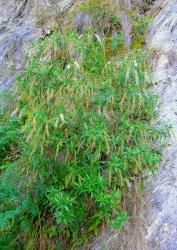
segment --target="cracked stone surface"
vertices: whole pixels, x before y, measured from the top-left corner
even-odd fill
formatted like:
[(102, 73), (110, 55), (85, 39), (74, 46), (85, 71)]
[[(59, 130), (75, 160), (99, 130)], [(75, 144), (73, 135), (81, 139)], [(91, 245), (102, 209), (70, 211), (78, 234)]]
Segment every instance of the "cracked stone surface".
[(32, 2), (30, 3), (26, 0), (0, 0), (0, 14), (1, 12), (0, 19), (0, 87), (1, 89), (5, 88), (9, 88), (14, 80), (17, 74), (21, 73), (24, 68), (24, 51), (27, 44), (31, 41), (35, 39), (35, 30), (33, 26), (33, 19), (31, 13), (33, 6)]
[(147, 233), (148, 249), (171, 250), (177, 250), (177, 0), (164, 0), (162, 1), (157, 1), (153, 11), (154, 15), (154, 19), (152, 25), (148, 43), (149, 47), (155, 49), (157, 52), (158, 58), (154, 70), (154, 80), (157, 85), (156, 86), (155, 91), (160, 94), (163, 102), (160, 112), (160, 119), (164, 122), (173, 125), (173, 133), (171, 138), (168, 142), (169, 146), (164, 149), (164, 161), (160, 168), (160, 173), (151, 182), (150, 208), (148, 212), (149, 224)]

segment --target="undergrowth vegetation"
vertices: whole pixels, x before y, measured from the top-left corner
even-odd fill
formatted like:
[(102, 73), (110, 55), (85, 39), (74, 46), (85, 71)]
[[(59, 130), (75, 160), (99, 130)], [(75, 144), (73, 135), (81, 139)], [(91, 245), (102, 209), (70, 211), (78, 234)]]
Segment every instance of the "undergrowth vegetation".
[(119, 54), (119, 48), (124, 43), (120, 32), (121, 24), (119, 20), (111, 17), (114, 29), (120, 30), (114, 34), (109, 34), (109, 56), (106, 52), (108, 48), (105, 42), (105, 37), (101, 37), (90, 27), (80, 35), (75, 31), (69, 32), (64, 35), (55, 30), (52, 35), (33, 43), (28, 60), (28, 65), (25, 75), (17, 79), (14, 97), (10, 105), (6, 106), (1, 114), (0, 133), (0, 242), (2, 249), (74, 249), (86, 242), (91, 235), (99, 233), (100, 227), (104, 224), (111, 223), (114, 228), (119, 229), (128, 218), (128, 214), (121, 209), (121, 201), (130, 187), (132, 182), (139, 178), (144, 178), (147, 174), (156, 170), (157, 165), (161, 159), (160, 144), (167, 133), (166, 129), (153, 125), (153, 121), (157, 118), (157, 96), (151, 94), (150, 89), (152, 85), (151, 76), (151, 67), (149, 63), (149, 53), (141, 49)]

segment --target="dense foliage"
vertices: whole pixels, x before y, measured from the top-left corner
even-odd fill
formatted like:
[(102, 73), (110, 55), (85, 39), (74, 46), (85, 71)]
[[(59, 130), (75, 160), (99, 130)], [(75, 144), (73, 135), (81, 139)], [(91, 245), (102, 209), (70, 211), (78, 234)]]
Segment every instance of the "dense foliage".
[(101, 37), (92, 30), (87, 29), (80, 37), (76, 32), (69, 32), (64, 36), (59, 32), (55, 31), (51, 36), (34, 43), (28, 59), (28, 65), (25, 75), (17, 79), (16, 88), (14, 99), (1, 115), (0, 134), (0, 244), (3, 249), (64, 249), (75, 248), (84, 242), (92, 232), (97, 234), (101, 224), (111, 222), (115, 228), (120, 228), (128, 216), (125, 211), (121, 211), (121, 201), (133, 181), (139, 176), (144, 176), (155, 169), (161, 158), (161, 153), (157, 145), (165, 135), (164, 129), (154, 126), (152, 122), (157, 116), (156, 107), (158, 98), (150, 93), (151, 81), (151, 68), (148, 61), (150, 56), (142, 50), (132, 51), (123, 55), (118, 52), (123, 43), (122, 36), (114, 34), (109, 37), (109, 49), (105, 38)]

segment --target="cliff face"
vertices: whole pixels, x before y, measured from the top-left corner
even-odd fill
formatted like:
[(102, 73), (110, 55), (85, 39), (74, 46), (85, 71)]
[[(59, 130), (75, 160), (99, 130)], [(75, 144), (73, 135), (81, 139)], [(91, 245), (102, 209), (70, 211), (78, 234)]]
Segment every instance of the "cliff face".
[(35, 38), (35, 29), (33, 28), (33, 24), (34, 20), (32, 16), (33, 2), (24, 0), (23, 1), (17, 0), (10, 0), (8, 1), (1, 1), (0, 6), (0, 12), (2, 13), (0, 19), (0, 88), (8, 88), (14, 80), (16, 75), (17, 74), (21, 73), (24, 67), (24, 50), (27, 44)]
[[(16, 75), (22, 73), (25, 67), (25, 50), (29, 43), (35, 39), (41, 37), (45, 31), (42, 26), (36, 25), (37, 19), (36, 13), (39, 8), (46, 8), (49, 10), (55, 6), (61, 9), (73, 2), (65, 0), (54, 2), (56, 1), (34, 0), (0, 0), (0, 89), (9, 88), (15, 79)], [(162, 96), (164, 103), (161, 113), (161, 119), (173, 125), (175, 134), (177, 133), (176, 104), (176, 92), (177, 94), (176, 81), (177, 77), (176, 70), (177, 65), (176, 60), (177, 57), (176, 52), (177, 42), (176, 38), (177, 26), (176, 9), (177, 4), (176, 0), (158, 1), (154, 8), (154, 20), (152, 25), (148, 43), (150, 48), (155, 48), (157, 51), (157, 59), (154, 71), (154, 81), (159, 84), (156, 89)], [(176, 153), (177, 149), (176, 144), (176, 138), (168, 142), (172, 145), (165, 150), (166, 157), (160, 173), (152, 183), (152, 190), (150, 198), (151, 207), (149, 213), (147, 236), (149, 244), (148, 249), (154, 249), (158, 248), (165, 250), (177, 249), (177, 210), (176, 205), (177, 193), (176, 189), (177, 185), (176, 181), (177, 177), (177, 160)], [(148, 8), (150, 4), (154, 2), (150, 0), (145, 1), (121, 0), (127, 9), (131, 9), (135, 2), (142, 8)], [(124, 21), (123, 23), (126, 34), (127, 44), (130, 44), (130, 25), (127, 17), (123, 14)], [(110, 249), (117, 249), (117, 241), (118, 233), (113, 236), (110, 236), (108, 240), (109, 244), (114, 240), (114, 247)], [(103, 249), (101, 243), (97, 249)], [(131, 250), (136, 249), (137, 245), (133, 248), (132, 246)]]
[(161, 96), (163, 103), (160, 112), (160, 119), (165, 123), (172, 125), (173, 129), (173, 134), (168, 142), (168, 146), (164, 150), (164, 160), (160, 168), (160, 172), (152, 182), (152, 187), (150, 195), (150, 201), (149, 218), (148, 222), (149, 224), (147, 237), (149, 242), (149, 249), (172, 250), (177, 248), (177, 168), (177, 141), (176, 137), (177, 131), (177, 115), (176, 111), (177, 95), (177, 36), (176, 38), (177, 30), (177, 0), (167, 0), (165, 1), (158, 1), (153, 11), (154, 20), (152, 24), (148, 42), (148, 46), (156, 50), (156, 62), (154, 70), (154, 80), (156, 83), (155, 91)]

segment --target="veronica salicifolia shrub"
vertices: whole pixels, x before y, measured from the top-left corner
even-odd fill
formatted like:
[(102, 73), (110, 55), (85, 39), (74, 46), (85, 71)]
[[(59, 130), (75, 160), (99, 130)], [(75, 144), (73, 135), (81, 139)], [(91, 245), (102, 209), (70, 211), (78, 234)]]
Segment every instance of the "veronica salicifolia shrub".
[[(1, 169), (3, 169), (6, 149), (9, 150), (9, 144), (18, 148), (18, 158), (10, 161), (1, 174), (0, 187), (0, 223), (1, 245), (5, 242), (12, 247), (26, 247), (30, 249), (45, 248), (47, 244), (54, 250), (56, 246), (68, 249), (74, 241), (75, 246), (84, 242), (88, 235), (92, 232), (98, 233), (100, 226), (113, 220), (113, 226), (119, 228), (127, 217), (126, 213), (121, 210), (121, 201), (132, 181), (136, 178), (154, 170), (161, 159), (161, 154), (156, 142), (160, 142), (165, 135), (164, 130), (152, 124), (157, 117), (157, 97), (150, 92), (151, 82), (151, 69), (149, 65), (149, 55), (141, 50), (133, 51), (121, 56), (116, 51), (117, 56), (108, 59), (105, 52), (105, 41), (93, 32), (88, 30), (80, 36), (74, 32), (67, 33), (65, 37), (57, 32), (43, 40), (34, 43), (29, 56), (27, 69), (25, 75), (18, 78), (13, 106), (16, 111), (6, 123), (6, 127), (0, 127), (1, 139), (0, 144), (2, 148), (1, 159)], [(113, 35), (109, 43), (110, 49), (115, 50), (117, 37)], [(13, 131), (9, 133), (9, 129)]]

